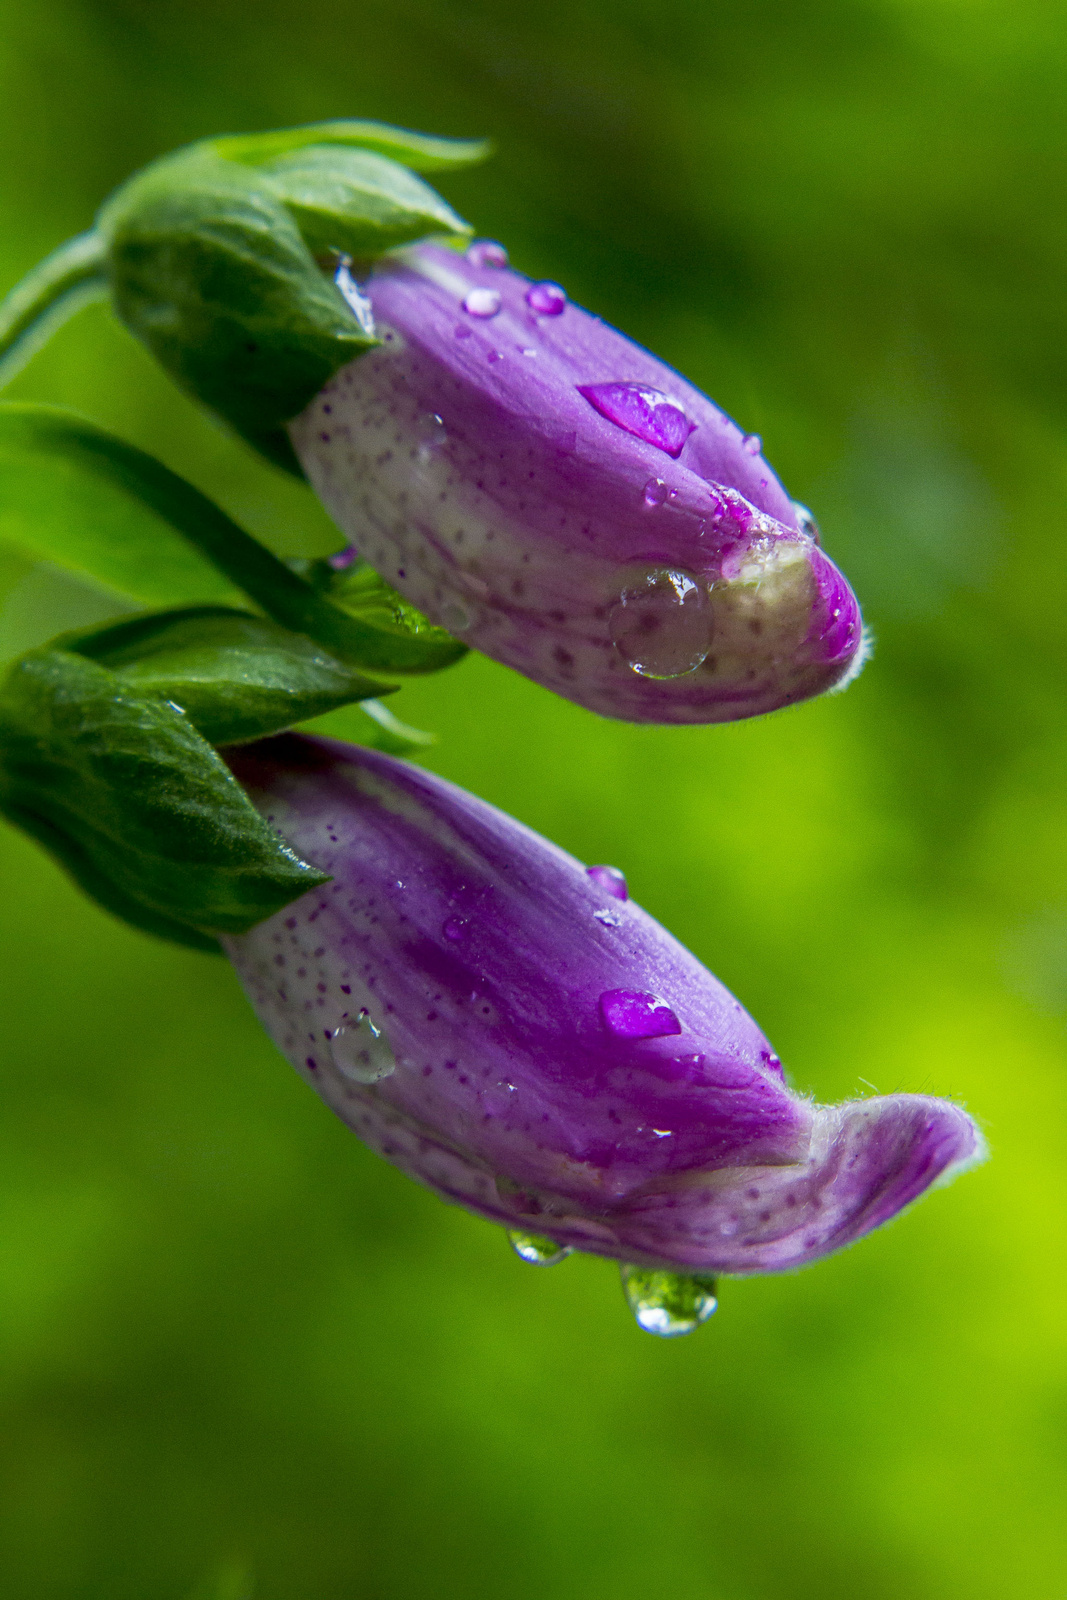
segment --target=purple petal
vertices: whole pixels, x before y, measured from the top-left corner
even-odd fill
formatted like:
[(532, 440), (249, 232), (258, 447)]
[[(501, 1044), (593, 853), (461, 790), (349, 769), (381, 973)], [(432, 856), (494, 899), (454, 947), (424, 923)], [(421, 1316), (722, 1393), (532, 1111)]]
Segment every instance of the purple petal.
[[(506, 268), (476, 262), (435, 246), (421, 246), (383, 264), (365, 286), (384, 344), (340, 371), (289, 431), (316, 491), (347, 536), (379, 571), (429, 616), (480, 650), (593, 711), (634, 721), (708, 722), (756, 715), (816, 694), (847, 679), (862, 656), (857, 602), (762, 457), (726, 415), (671, 369), (572, 303), (551, 316), (534, 314), (529, 281)], [(660, 577), (674, 572), (692, 587), (692, 598), (659, 617), (661, 652), (648, 666), (617, 610), (644, 590), (670, 601)], [(440, 447), (426, 451), (420, 430), (427, 414), (442, 419)], [(483, 304), (499, 304), (493, 316), (470, 314)]]
[(979, 1147), (973, 1124), (955, 1105), (902, 1094), (838, 1108), (815, 1108), (785, 1087), (777, 1058), (751, 1018), (708, 971), (632, 901), (614, 901), (611, 926), (598, 921), (603, 892), (580, 863), (498, 811), (442, 780), (370, 750), (289, 736), (230, 751), (231, 766), (260, 808), (301, 855), (334, 876), (332, 881), (225, 946), (260, 1017), (290, 1061), (367, 1144), (436, 1192), (505, 1224), (618, 1259), (704, 1271), (774, 1271), (825, 1254), (879, 1224)]

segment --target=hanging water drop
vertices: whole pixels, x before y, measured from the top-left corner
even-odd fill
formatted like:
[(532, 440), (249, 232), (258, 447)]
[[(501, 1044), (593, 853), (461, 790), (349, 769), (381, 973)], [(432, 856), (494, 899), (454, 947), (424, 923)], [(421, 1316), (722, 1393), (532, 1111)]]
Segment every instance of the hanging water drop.
[(507, 1237), (513, 1251), (526, 1263), (538, 1266), (551, 1266), (559, 1263), (572, 1253), (571, 1247), (560, 1245), (554, 1240), (545, 1236), (514, 1230), (507, 1230)]
[(674, 1337), (692, 1332), (711, 1316), (717, 1307), (716, 1279), (706, 1274), (688, 1275), (624, 1264), (620, 1268), (624, 1294), (639, 1326), (645, 1331), (660, 1337)]
[(539, 282), (530, 286), (525, 294), (526, 303), (533, 312), (539, 315), (554, 316), (560, 315), (565, 309), (567, 302), (566, 292), (557, 284), (550, 282)]
[(760, 436), (753, 434), (745, 435), (742, 441), (742, 446), (746, 453), (753, 455), (759, 455), (762, 448), (762, 442)]
[(707, 657), (712, 643), (712, 614), (707, 590), (695, 576), (680, 569), (652, 568), (641, 579), (624, 587), (607, 620), (613, 644), (637, 675), (655, 679), (674, 679), (696, 670)]
[(799, 502), (794, 502), (793, 506), (799, 531), (812, 539), (815, 544), (821, 544), (820, 531), (816, 520), (811, 511), (806, 506)]
[(690, 420), (680, 404), (660, 391), (635, 382), (609, 382), (578, 386), (578, 392), (607, 420), (627, 432), (661, 450), (674, 460), (679, 456), (690, 434), (697, 425)]
[(680, 1034), (683, 1028), (677, 1016), (664, 999), (652, 993), (617, 989), (603, 992), (599, 997), (598, 1006), (602, 1022), (607, 1030), (617, 1038), (633, 1040), (665, 1037)]
[(480, 268), (505, 268), (508, 264), (508, 253), (504, 246), (495, 241), (479, 240), (471, 244), (466, 253), (467, 259), (474, 266)]
[(371, 1019), (368, 1011), (364, 1008), (353, 1018), (334, 1031), (330, 1044), (330, 1051), (335, 1065), (342, 1076), (360, 1084), (374, 1084), (391, 1075), (396, 1070), (396, 1058), (386, 1035)]
[(501, 295), (494, 289), (478, 287), (471, 290), (463, 301), (463, 308), (469, 315), (483, 319), (494, 317), (500, 311)]
[(625, 877), (620, 869), (607, 865), (593, 865), (586, 869), (587, 876), (601, 888), (618, 900), (625, 902), (628, 898), (628, 890)]

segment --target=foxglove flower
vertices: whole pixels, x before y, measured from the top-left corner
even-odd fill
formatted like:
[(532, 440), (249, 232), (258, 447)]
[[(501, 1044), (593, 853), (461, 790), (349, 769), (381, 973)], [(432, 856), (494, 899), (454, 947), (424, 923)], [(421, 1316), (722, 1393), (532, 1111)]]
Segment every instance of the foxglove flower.
[(682, 723), (725, 721), (764, 713), (840, 685), (860, 667), (863, 645), (859, 607), (846, 581), (821, 550), (811, 514), (792, 502), (761, 454), (761, 445), (679, 375), (548, 284), (534, 284), (508, 268), (502, 247), (480, 243), (464, 255), (427, 243), (380, 262), (359, 296), (345, 268), (341, 279), (359, 310), (369, 303), (382, 344), (340, 369), (288, 432), (318, 496), (363, 556), (432, 619), (483, 652), (594, 711), (628, 720)]
[(576, 1248), (628, 1262), (635, 1296), (656, 1272), (749, 1274), (801, 1266), (867, 1233), (980, 1150), (978, 1133), (966, 1113), (946, 1100), (904, 1093), (822, 1108), (790, 1091), (767, 1039), (725, 987), (628, 897), (619, 872), (581, 864), (507, 816), (433, 775), (369, 750), (290, 735), (228, 752), (234, 774), (293, 850), (334, 879), (225, 945), (258, 1015), (299, 1073), (369, 1146), (436, 1193), (523, 1235), (526, 1259), (549, 1260), (556, 1249)]

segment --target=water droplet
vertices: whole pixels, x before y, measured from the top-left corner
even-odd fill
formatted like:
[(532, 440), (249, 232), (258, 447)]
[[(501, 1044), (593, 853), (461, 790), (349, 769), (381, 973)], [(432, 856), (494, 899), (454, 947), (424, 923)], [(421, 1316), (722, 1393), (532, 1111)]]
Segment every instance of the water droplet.
[(468, 923), (466, 918), (451, 914), (444, 923), (442, 931), (445, 938), (454, 942), (460, 941), (465, 935)]
[(449, 602), (441, 610), (441, 625), (450, 633), (454, 635), (463, 633), (471, 624), (471, 617), (466, 608), (457, 602)]
[(344, 1077), (362, 1084), (373, 1084), (391, 1075), (396, 1070), (396, 1058), (385, 1034), (371, 1019), (366, 1008), (360, 1010), (357, 1016), (336, 1029), (330, 1041), (330, 1051), (337, 1069)]
[(500, 294), (494, 289), (478, 287), (471, 290), (463, 301), (463, 309), (470, 315), (482, 319), (494, 317), (500, 311), (501, 299)]
[(530, 285), (525, 296), (526, 302), (532, 311), (539, 315), (556, 316), (563, 312), (567, 303), (566, 292), (558, 285), (551, 282), (540, 282)]
[(418, 420), (416, 431), (418, 441), (418, 455), (421, 460), (428, 460), (448, 442), (448, 434), (441, 417), (435, 413), (424, 413)]
[(375, 337), (375, 327), (371, 303), (351, 274), (351, 257), (341, 256), (334, 274), (334, 282), (359, 324), (362, 331), (369, 337)]
[(643, 492), (643, 497), (645, 505), (651, 508), (661, 506), (668, 497), (668, 488), (663, 479), (651, 478), (646, 482)]
[(657, 1038), (680, 1034), (683, 1028), (677, 1016), (664, 999), (652, 993), (623, 990), (611, 990), (601, 993), (598, 1003), (601, 1018), (608, 1031), (619, 1038), (632, 1039)]
[(525, 357), (536, 357), (538, 353), (537, 349), (533, 347), (517, 347), (521, 355)]
[(503, 359), (503, 353), (496, 349), (490, 349), (487, 354), (487, 360), (492, 364), (497, 362)]
[(675, 460), (679, 456), (690, 434), (696, 426), (677, 402), (661, 392), (642, 384), (627, 382), (611, 382), (591, 385), (578, 385), (578, 391), (604, 418), (625, 431), (663, 451)]
[(762, 448), (762, 442), (760, 436), (753, 434), (745, 435), (742, 441), (742, 447), (746, 453), (753, 455), (759, 455)]
[(480, 240), (472, 243), (466, 253), (467, 258), (476, 268), (504, 268), (508, 266), (508, 253), (502, 245), (494, 241)]
[(717, 1308), (716, 1279), (709, 1275), (690, 1275), (624, 1264), (621, 1269), (622, 1286), (629, 1306), (642, 1330), (660, 1337), (673, 1337), (694, 1332)]
[(600, 909), (593, 911), (594, 918), (604, 926), (613, 928), (621, 925), (622, 918), (616, 913), (607, 909)]
[(674, 679), (696, 670), (707, 657), (712, 641), (712, 615), (707, 590), (694, 576), (680, 569), (653, 568), (642, 579), (624, 588), (608, 616), (610, 636), (616, 648), (637, 675), (655, 679)]
[(821, 544), (820, 530), (816, 520), (811, 511), (806, 506), (799, 502), (794, 502), (793, 506), (799, 531), (809, 537), (817, 544)]
[(507, 1230), (507, 1237), (513, 1251), (526, 1263), (538, 1266), (551, 1266), (559, 1263), (572, 1253), (570, 1247), (560, 1245), (554, 1240), (545, 1236), (514, 1230)]
[(586, 869), (587, 876), (593, 880), (597, 885), (618, 900), (625, 901), (629, 898), (625, 876), (620, 869), (607, 865), (593, 865)]

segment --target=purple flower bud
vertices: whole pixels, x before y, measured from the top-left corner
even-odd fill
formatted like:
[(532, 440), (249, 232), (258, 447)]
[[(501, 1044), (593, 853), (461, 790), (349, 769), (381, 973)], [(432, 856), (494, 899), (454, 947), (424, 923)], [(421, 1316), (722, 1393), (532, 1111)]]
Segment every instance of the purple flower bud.
[(291, 735), (228, 752), (234, 772), (294, 850), (334, 878), (244, 935), (223, 941), (259, 1016), (283, 1052), (339, 1116), (372, 1148), (440, 1195), (515, 1230), (624, 1261), (686, 1272), (754, 1273), (804, 1264), (865, 1234), (980, 1150), (979, 1135), (965, 1112), (947, 1101), (907, 1093), (822, 1108), (790, 1091), (767, 1039), (723, 986), (632, 900), (623, 900), (571, 857), (508, 817), (439, 778), (369, 750)]
[(505, 266), (500, 249), (481, 242), (465, 257), (428, 244), (381, 263), (366, 287), (383, 344), (341, 370), (290, 428), (293, 444), (316, 490), (344, 532), (380, 572), (431, 618), (478, 649), (593, 711), (630, 720), (684, 723), (733, 720), (770, 711), (848, 681), (863, 659), (858, 605), (842, 575), (820, 551), (812, 514), (793, 504), (760, 453), (760, 444), (670, 368), (576, 305), (554, 284), (534, 284)]

